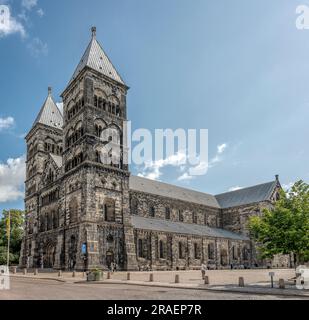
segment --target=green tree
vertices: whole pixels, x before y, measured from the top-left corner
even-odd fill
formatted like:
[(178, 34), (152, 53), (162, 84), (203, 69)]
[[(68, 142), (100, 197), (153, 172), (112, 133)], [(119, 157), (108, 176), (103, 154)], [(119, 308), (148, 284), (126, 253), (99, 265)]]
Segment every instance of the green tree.
[(249, 219), (249, 228), (251, 235), (258, 245), (262, 258), (271, 258), (276, 254), (289, 254), (293, 253), (297, 264), (309, 261), (309, 185), (300, 180), (294, 184), (292, 188), (287, 192), (281, 190), (280, 195), (280, 199), (277, 201), (272, 209), (264, 209), (262, 216), (254, 216)]
[[(20, 210), (15, 210), (10, 210), (10, 242), (10, 263), (18, 263), (21, 246), (22, 239), (23, 235), (24, 219), (24, 211)], [(7, 259), (7, 240), (8, 242), (7, 233), (7, 225), (8, 221), (9, 211), (4, 210), (1, 218), (0, 219), (0, 264), (5, 264)]]

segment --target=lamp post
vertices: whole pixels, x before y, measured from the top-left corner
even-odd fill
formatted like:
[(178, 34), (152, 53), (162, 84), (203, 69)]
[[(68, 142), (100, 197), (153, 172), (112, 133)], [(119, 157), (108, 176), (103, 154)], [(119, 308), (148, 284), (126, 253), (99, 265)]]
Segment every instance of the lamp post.
[(274, 272), (269, 272), (269, 276), (271, 277), (271, 288), (274, 288), (274, 283), (273, 279), (275, 274)]

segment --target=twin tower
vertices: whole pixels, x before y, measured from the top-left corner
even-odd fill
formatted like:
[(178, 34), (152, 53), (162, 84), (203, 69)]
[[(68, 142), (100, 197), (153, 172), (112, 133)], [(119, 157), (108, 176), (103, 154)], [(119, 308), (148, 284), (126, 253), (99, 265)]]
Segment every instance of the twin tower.
[[(117, 163), (102, 164), (101, 155), (102, 146), (107, 142), (102, 140), (102, 131), (111, 128), (119, 134), (107, 137), (108, 141), (118, 145), (123, 152), (123, 121), (127, 118), (126, 97), (128, 88), (96, 39), (96, 28), (93, 26), (91, 40), (76, 69), (68, 85), (62, 94), (63, 107), (54, 103), (50, 87), (46, 99), (30, 131), (26, 137), (27, 147), (27, 168), (25, 205), (26, 213), (26, 224), (20, 263), (22, 266), (71, 269), (83, 269), (98, 266), (108, 266), (114, 262), (121, 268), (134, 270), (137, 268), (133, 229), (130, 223), (129, 202), (129, 175), (128, 166), (121, 160)], [(112, 158), (114, 153), (111, 149), (106, 156)]]

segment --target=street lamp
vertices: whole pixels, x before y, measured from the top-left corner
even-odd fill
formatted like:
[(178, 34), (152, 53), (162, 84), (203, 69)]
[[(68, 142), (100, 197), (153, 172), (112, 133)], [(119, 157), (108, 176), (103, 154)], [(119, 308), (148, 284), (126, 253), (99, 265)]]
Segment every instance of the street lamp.
[(269, 272), (269, 276), (271, 277), (271, 288), (274, 288), (274, 283), (273, 278), (275, 274), (274, 272)]

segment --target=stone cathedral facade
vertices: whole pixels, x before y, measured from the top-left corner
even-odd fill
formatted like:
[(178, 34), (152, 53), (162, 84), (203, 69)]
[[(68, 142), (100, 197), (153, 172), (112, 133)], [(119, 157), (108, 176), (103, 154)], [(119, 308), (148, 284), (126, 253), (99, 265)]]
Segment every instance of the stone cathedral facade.
[[(249, 216), (259, 214), (264, 207), (269, 207), (276, 200), (280, 186), (278, 177), (271, 182), (219, 195), (211, 195), (131, 175), (128, 166), (121, 161), (116, 166), (112, 161), (107, 165), (101, 162), (100, 149), (105, 142), (100, 138), (104, 130), (111, 127), (120, 134), (107, 138), (123, 150), (123, 121), (127, 119), (126, 97), (128, 88), (97, 41), (95, 28), (92, 28), (92, 38), (68, 85), (62, 94), (63, 110), (53, 101), (51, 89), (26, 139), (27, 147), (27, 169), (25, 203), (26, 221), (20, 261), (20, 266), (81, 270), (99, 267), (107, 270), (114, 261), (120, 270), (177, 270), (199, 268), (203, 261), (210, 268), (248, 267), (265, 265), (265, 261), (259, 260), (254, 244), (249, 237), (246, 225)], [(276, 263), (282, 266), (287, 263), (285, 259), (277, 259)]]

